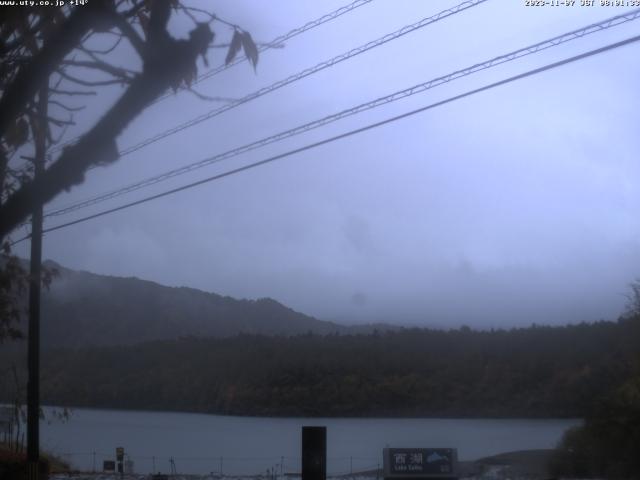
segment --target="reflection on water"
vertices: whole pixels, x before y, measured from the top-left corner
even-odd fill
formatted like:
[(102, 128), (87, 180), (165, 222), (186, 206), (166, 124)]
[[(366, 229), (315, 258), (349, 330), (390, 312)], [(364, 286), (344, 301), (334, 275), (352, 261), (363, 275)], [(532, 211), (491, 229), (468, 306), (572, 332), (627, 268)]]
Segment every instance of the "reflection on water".
[(328, 471), (331, 475), (375, 469), (381, 464), (383, 447), (457, 447), (460, 460), (470, 460), (507, 451), (554, 447), (566, 429), (577, 424), (579, 420), (477, 419), (424, 419), (270, 418), (236, 417), (182, 413), (74, 409), (68, 422), (41, 422), (41, 439), (43, 448), (60, 455), (76, 468), (84, 470), (101, 469), (104, 460), (115, 460), (115, 447), (122, 446), (133, 463), (135, 472), (171, 472), (170, 463), (172, 457), (177, 471), (183, 473), (265, 474), (267, 470), (283, 473), (300, 471), (301, 426), (306, 425), (327, 425)]

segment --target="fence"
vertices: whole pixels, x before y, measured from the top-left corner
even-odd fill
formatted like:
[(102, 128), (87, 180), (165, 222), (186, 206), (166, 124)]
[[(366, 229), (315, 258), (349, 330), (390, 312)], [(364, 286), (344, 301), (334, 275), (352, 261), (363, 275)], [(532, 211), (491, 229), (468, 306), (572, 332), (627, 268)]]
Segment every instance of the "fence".
[[(184, 476), (202, 478), (214, 478), (234, 476), (246, 476), (274, 480), (283, 480), (298, 476), (301, 469), (301, 458), (285, 456), (273, 457), (256, 457), (221, 456), (193, 457), (139, 455), (132, 453), (126, 453), (125, 460), (133, 461), (133, 473), (138, 474), (163, 473), (176, 473)], [(336, 477), (365, 476), (375, 478), (380, 476), (378, 472), (382, 465), (382, 458), (343, 456), (343, 457), (327, 457), (327, 476)], [(73, 469), (84, 472), (101, 473), (104, 460), (115, 460), (115, 452), (89, 451), (85, 452), (68, 452), (55, 454)]]

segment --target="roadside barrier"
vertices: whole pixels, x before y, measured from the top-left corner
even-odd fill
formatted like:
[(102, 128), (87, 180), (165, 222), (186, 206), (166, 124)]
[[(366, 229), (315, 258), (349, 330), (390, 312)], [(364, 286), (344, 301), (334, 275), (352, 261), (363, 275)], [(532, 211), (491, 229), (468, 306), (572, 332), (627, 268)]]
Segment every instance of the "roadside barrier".
[[(301, 458), (285, 456), (272, 457), (202, 456), (187, 457), (159, 455), (140, 455), (128, 452), (125, 456), (123, 477), (130, 479), (146, 477), (150, 474), (166, 474), (172, 479), (183, 478), (196, 479), (243, 478), (251, 478), (273, 480), (285, 480), (299, 478), (301, 467)], [(69, 465), (72, 471), (78, 472), (73, 477), (78, 480), (84, 477), (97, 479), (106, 474), (108, 479), (121, 474), (114, 472), (103, 471), (104, 461), (115, 461), (114, 452), (87, 451), (56, 453), (58, 457)], [(379, 478), (382, 458), (350, 456), (341, 457), (327, 457), (328, 470), (327, 477), (339, 477), (343, 478), (358, 477)], [(55, 478), (62, 478), (66, 475), (60, 474)]]

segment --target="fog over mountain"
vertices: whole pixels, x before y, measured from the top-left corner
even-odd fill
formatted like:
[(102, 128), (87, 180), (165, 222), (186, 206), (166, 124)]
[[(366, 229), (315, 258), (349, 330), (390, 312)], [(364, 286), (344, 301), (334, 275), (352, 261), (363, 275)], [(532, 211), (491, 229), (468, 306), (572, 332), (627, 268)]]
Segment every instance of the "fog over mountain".
[[(155, 340), (167, 340), (185, 337), (230, 337), (241, 333), (292, 336), (309, 333), (328, 334), (371, 333), (375, 330), (382, 331), (396, 328), (402, 313), (395, 315), (390, 311), (386, 322), (352, 325), (320, 320), (292, 309), (270, 298), (253, 300), (239, 299), (185, 287), (170, 287), (134, 277), (105, 276), (83, 271), (75, 271), (48, 260), (45, 265), (58, 271), (49, 289), (42, 293), (42, 336), (45, 347), (69, 346), (128, 345)], [(447, 317), (422, 317), (420, 324), (447, 329)], [(521, 321), (515, 299), (507, 299), (499, 305), (513, 305), (511, 312), (514, 319)], [(370, 300), (362, 294), (350, 300), (366, 309)], [(533, 323), (548, 324), (542, 313)], [(496, 315), (502, 315), (496, 305)], [(531, 305), (529, 312), (536, 311)]]
[[(46, 234), (43, 255), (71, 268), (124, 277), (134, 276), (177, 287), (186, 286), (237, 298), (269, 298), (319, 319), (351, 323), (376, 322), (438, 326), (506, 327), (615, 319), (624, 310), (629, 283), (640, 275), (640, 138), (637, 134), (638, 77), (637, 46), (627, 46), (457, 101), (398, 122), (155, 201)], [(524, 1), (487, 2), (394, 40), (154, 143), (109, 165), (88, 171), (85, 182), (54, 199), (46, 209), (62, 207), (206, 158), (625, 12), (627, 7), (527, 8)], [(438, 12), (458, 2), (431, 0), (427, 2), (373, 2), (286, 42), (285, 48), (263, 51), (256, 72), (243, 63), (197, 85), (201, 94), (236, 99)], [(47, 228), (192, 182), (430, 104), (636, 35), (635, 21), (565, 43), (283, 141), (64, 216), (46, 218)], [(345, 4), (344, 0), (259, 2), (212, 2), (211, 11), (249, 31), (256, 41), (265, 42)], [(117, 139), (120, 150), (219, 107), (182, 91), (150, 107)], [(120, 92), (119, 87), (106, 87), (77, 117), (77, 125), (68, 128), (69, 139), (83, 132)], [(216, 26), (216, 43), (228, 43), (234, 30)], [(171, 24), (177, 35), (187, 33), (192, 24), (186, 18)], [(224, 63), (224, 50), (210, 53), (210, 68)], [(17, 254), (28, 258), (28, 242), (15, 246)]]
[(129, 345), (146, 341), (176, 339), (182, 337), (225, 337), (239, 334), (294, 335), (310, 332), (323, 334), (348, 331), (344, 327), (315, 319), (291, 309), (269, 298), (255, 300), (239, 300), (189, 288), (166, 287), (153, 282), (138, 279), (96, 275), (88, 272), (70, 270), (48, 261), (47, 266), (56, 268), (59, 273), (48, 291), (44, 293), (42, 304), (42, 340), (46, 347), (58, 346)]

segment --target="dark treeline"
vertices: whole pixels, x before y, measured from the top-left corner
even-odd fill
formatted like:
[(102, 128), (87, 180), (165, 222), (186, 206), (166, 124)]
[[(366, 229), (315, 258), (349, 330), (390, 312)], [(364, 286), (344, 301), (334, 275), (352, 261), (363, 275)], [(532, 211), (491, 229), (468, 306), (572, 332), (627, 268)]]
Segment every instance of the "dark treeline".
[(640, 479), (640, 375), (636, 375), (622, 385), (598, 399), (587, 416), (583, 425), (568, 430), (565, 434), (550, 462), (550, 472), (557, 477), (581, 478)]
[[(597, 399), (617, 388), (637, 373), (640, 338), (640, 321), (628, 319), (614, 322), (492, 331), (410, 329), (366, 335), (304, 335), (293, 337), (276, 337), (244, 335), (223, 339), (184, 338), (179, 340), (151, 342), (132, 346), (49, 350), (43, 353), (42, 396), (44, 404), (137, 409), (174, 410), (246, 415), (338, 416), (583, 417), (589, 414)], [(0, 400), (7, 401), (8, 388)]]

